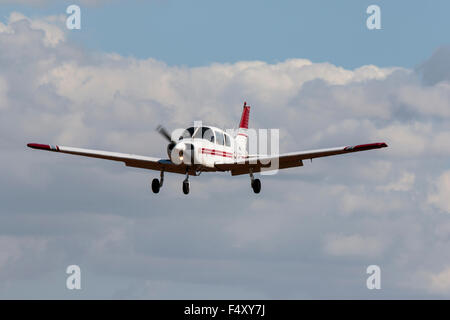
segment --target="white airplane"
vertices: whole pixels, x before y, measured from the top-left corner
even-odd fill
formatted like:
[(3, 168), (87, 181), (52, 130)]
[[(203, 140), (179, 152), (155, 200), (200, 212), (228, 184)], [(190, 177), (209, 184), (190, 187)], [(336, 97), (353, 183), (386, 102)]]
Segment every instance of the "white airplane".
[(160, 171), (160, 179), (153, 179), (151, 186), (154, 193), (158, 193), (163, 184), (165, 172), (183, 174), (187, 177), (183, 181), (182, 189), (185, 195), (189, 193), (189, 175), (198, 176), (202, 172), (222, 172), (231, 171), (232, 176), (244, 174), (249, 174), (253, 191), (258, 194), (262, 188), (260, 180), (254, 178), (254, 173), (270, 168), (273, 163), (277, 162), (276, 169), (282, 169), (303, 166), (303, 160), (342, 154), (388, 147), (385, 142), (313, 150), (271, 155), (248, 155), (248, 127), (250, 106), (244, 103), (239, 129), (233, 136), (218, 128), (210, 126), (192, 127), (186, 128), (178, 139), (173, 139), (166, 129), (160, 126), (156, 129), (170, 142), (167, 148), (168, 159), (96, 150), (32, 143), (27, 144), (30, 148), (123, 162), (127, 166)]

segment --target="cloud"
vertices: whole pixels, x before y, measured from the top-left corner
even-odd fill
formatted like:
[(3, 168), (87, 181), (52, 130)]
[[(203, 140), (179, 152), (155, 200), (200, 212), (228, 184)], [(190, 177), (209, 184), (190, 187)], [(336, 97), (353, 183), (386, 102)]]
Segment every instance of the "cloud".
[(430, 58), (419, 66), (418, 70), (421, 74), (423, 78), (424, 83), (430, 85), (434, 85), (440, 82), (446, 82), (450, 81), (450, 46), (444, 46), (437, 49)]
[(387, 191), (409, 191), (413, 187), (415, 180), (415, 174), (406, 172), (404, 172), (400, 178), (398, 180), (388, 184), (388, 185), (379, 188), (382, 190)]
[(0, 109), (6, 109), (8, 106), (7, 94), (8, 88), (8, 84), (5, 78), (0, 77)]
[[(14, 273), (20, 265), (28, 263), (31, 260), (40, 261), (40, 257), (46, 250), (48, 241), (45, 237), (33, 236), (19, 236), (0, 235), (0, 281), (8, 284), (15, 279), (9, 275), (14, 274)], [(21, 268), (21, 276), (29, 277), (33, 271), (31, 269)]]
[(9, 17), (7, 26), (0, 23), (0, 32), (10, 34), (14, 34), (17, 29), (12, 25), (16, 22), (22, 22), (26, 21), (29, 25), (32, 30), (36, 30), (43, 31), (45, 35), (43, 39), (43, 42), (45, 46), (55, 47), (58, 43), (65, 40), (65, 32), (61, 28), (66, 18), (64, 15), (54, 16), (48, 16), (41, 19), (30, 19), (24, 15), (18, 12), (12, 12)]
[[(450, 262), (442, 253), (449, 250), (450, 241), (441, 210), (450, 211), (445, 195), (449, 193), (448, 152), (448, 85), (443, 74), (435, 75), (438, 82), (425, 84), (420, 73), (402, 68), (383, 68), (371, 65), (350, 70), (328, 63), (314, 63), (306, 59), (295, 58), (275, 63), (252, 61), (213, 64), (199, 67), (173, 66), (151, 58), (141, 59), (110, 53), (90, 52), (73, 45), (67, 40), (61, 18), (55, 17), (33, 19), (16, 12), (0, 27), (0, 143), (2, 150), (0, 161), (0, 247), (0, 284), (0, 297), (39, 297), (43, 290), (51, 297), (69, 297), (61, 288), (59, 272), (63, 274), (68, 264), (80, 264), (89, 284), (82, 294), (85, 298), (130, 297), (181, 297), (176, 288), (184, 288), (182, 298), (221, 297), (312, 298), (371, 297), (364, 289), (366, 264), (373, 259), (393, 277), (383, 284), (383, 297), (429, 297), (426, 287), (405, 288), (406, 275), (445, 269)], [(191, 193), (188, 198), (181, 193), (182, 176), (167, 173), (163, 188), (157, 197), (150, 192), (150, 181), (158, 172), (126, 168), (120, 164), (29, 150), (25, 146), (27, 142), (53, 143), (165, 157), (166, 143), (154, 130), (161, 123), (172, 129), (188, 126), (196, 119), (228, 129), (237, 126), (244, 99), (251, 105), (250, 125), (257, 128), (279, 128), (281, 137), (280, 152), (383, 141), (390, 145), (386, 149), (314, 160), (300, 168), (283, 171), (274, 176), (264, 177), (261, 195), (252, 194), (249, 176), (232, 178), (227, 174), (203, 175), (191, 179)], [(434, 78), (433, 64), (425, 62), (421, 71)]]
[(357, 234), (353, 235), (333, 235), (327, 236), (324, 247), (324, 250), (328, 253), (335, 256), (356, 256), (377, 257), (382, 253), (383, 249), (383, 243), (379, 240), (373, 237), (367, 236), (363, 236)]
[(437, 179), (434, 184), (436, 190), (428, 195), (428, 202), (433, 205), (434, 205), (445, 212), (450, 213), (450, 200), (449, 196), (450, 192), (450, 171), (446, 171), (440, 175)]
[(429, 291), (441, 294), (445, 294), (450, 292), (450, 267), (446, 268), (440, 272), (433, 274), (429, 274), (429, 281), (430, 279), (429, 287)]
[(399, 103), (404, 104), (422, 114), (448, 118), (450, 114), (449, 102), (450, 98), (450, 82), (440, 82), (431, 87), (403, 86), (398, 92)]

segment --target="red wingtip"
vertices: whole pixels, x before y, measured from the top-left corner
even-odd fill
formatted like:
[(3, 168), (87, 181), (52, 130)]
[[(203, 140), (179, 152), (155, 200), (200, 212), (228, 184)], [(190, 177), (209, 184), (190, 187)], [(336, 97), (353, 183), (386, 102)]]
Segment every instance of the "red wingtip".
[(380, 143), (374, 143), (359, 145), (346, 147), (345, 149), (347, 150), (356, 151), (360, 151), (374, 149), (383, 148), (389, 146), (385, 143), (384, 142)]
[(35, 149), (39, 149), (50, 150), (50, 146), (48, 145), (34, 143), (30, 143), (26, 145), (28, 146), (27, 147)]
[(35, 149), (46, 150), (55, 151), (59, 151), (59, 147), (55, 145), (50, 145), (34, 143), (29, 143), (28, 142), (27, 147)]
[(388, 147), (388, 145), (384, 142), (380, 142), (382, 143), (373, 143), (372, 145), (376, 148), (381, 148)]

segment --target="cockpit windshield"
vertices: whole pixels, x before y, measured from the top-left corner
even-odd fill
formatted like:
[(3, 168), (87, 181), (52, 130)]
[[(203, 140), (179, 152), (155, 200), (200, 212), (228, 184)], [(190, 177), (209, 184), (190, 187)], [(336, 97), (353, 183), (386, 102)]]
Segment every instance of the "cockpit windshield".
[(179, 140), (185, 139), (188, 138), (201, 139), (205, 139), (209, 141), (214, 143), (214, 134), (212, 130), (208, 127), (202, 127), (194, 128), (196, 127), (191, 127), (187, 129), (186, 129), (180, 137)]
[(193, 135), (196, 128), (192, 127), (185, 129), (184, 131), (180, 137), (179, 136), (179, 140), (185, 139), (188, 138), (192, 138)]
[(211, 141), (211, 136), (214, 137), (214, 135), (211, 129), (207, 127), (200, 127), (195, 133), (194, 138), (199, 139), (207, 139), (205, 140)]

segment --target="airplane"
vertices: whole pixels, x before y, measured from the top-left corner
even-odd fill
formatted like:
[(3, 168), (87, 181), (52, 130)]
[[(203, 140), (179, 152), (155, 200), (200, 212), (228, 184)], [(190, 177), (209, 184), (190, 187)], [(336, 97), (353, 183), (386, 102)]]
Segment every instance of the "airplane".
[(169, 142), (167, 149), (168, 158), (159, 158), (130, 154), (44, 144), (30, 143), (26, 145), (31, 148), (75, 155), (123, 162), (126, 166), (160, 171), (160, 178), (153, 179), (151, 185), (152, 190), (155, 194), (159, 192), (163, 185), (165, 171), (185, 175), (182, 185), (183, 194), (189, 194), (189, 176), (197, 176), (204, 172), (226, 172), (230, 171), (232, 176), (249, 174), (252, 189), (257, 195), (261, 190), (261, 184), (260, 179), (255, 178), (254, 174), (271, 168), (271, 164), (277, 162), (277, 169), (282, 169), (303, 166), (303, 160), (343, 154), (387, 147), (385, 142), (312, 150), (270, 155), (259, 154), (253, 155), (248, 154), (248, 130), (250, 107), (245, 101), (238, 129), (233, 136), (223, 130), (212, 126), (206, 126), (190, 127), (184, 130), (177, 140), (163, 127), (158, 125), (157, 131)]

